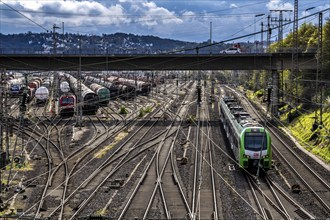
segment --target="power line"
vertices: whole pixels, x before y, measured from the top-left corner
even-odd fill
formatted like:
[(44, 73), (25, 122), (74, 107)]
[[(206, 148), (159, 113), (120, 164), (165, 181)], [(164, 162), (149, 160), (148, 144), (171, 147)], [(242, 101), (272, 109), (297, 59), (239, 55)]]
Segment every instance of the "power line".
[[(0, 9), (2, 11), (13, 11), (21, 13), (22, 12), (34, 14), (42, 14), (53, 15), (76, 16), (80, 16), (87, 17), (85, 16), (94, 17), (109, 17), (109, 15), (107, 14), (99, 15), (101, 14), (89, 13), (69, 13), (55, 12), (39, 11), (23, 10), (19, 10), (11, 9), (13, 10), (7, 9)], [(222, 17), (226, 16), (227, 17), (237, 17), (237, 16), (241, 17), (253, 15), (256, 13), (240, 13), (220, 14), (216, 14), (212, 15), (207, 13), (213, 13), (211, 12), (204, 12), (206, 13), (192, 14), (188, 14), (175, 16), (175, 18), (192, 17), (211, 18)], [(128, 18), (133, 17), (131, 18), (138, 17), (145, 17), (145, 14), (128, 14), (124, 15), (115, 15), (115, 17), (119, 17)], [(160, 17), (172, 17), (166, 14), (155, 14), (151, 16)]]
[(7, 6), (7, 7), (11, 9), (19, 14), (33, 23), (41, 28), (47, 32), (49, 31), (48, 29), (44, 28), (44, 27), (33, 20), (26, 16), (22, 13), (9, 5), (0, 0), (0, 2)]
[[(257, 34), (261, 34), (262, 32), (266, 32), (269, 30), (262, 30), (264, 31), (259, 31), (252, 33), (244, 35), (238, 37), (232, 38), (217, 42), (214, 43), (201, 46), (197, 47), (200, 49), (216, 45), (219, 45), (228, 42), (236, 40), (253, 36)], [(326, 8), (328, 9), (325, 9), (307, 16), (297, 19), (298, 21), (307, 18), (317, 15), (320, 13), (325, 12), (329, 10), (330, 10), (330, 8)], [(187, 51), (196, 50), (196, 46), (195, 48), (191, 48), (187, 49), (178, 50), (168, 53), (174, 53), (183, 52)], [(283, 26), (288, 25), (294, 22), (295, 21), (290, 21), (290, 22), (283, 24)], [(275, 27), (271, 29), (273, 30), (278, 28), (280, 27)]]

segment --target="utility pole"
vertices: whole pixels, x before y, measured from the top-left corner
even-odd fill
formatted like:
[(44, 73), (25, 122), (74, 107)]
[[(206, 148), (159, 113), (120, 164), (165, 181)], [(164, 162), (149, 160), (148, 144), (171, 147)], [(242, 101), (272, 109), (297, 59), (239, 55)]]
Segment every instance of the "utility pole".
[(278, 36), (279, 48), (280, 52), (282, 52), (283, 34), (283, 22), (289, 22), (292, 20), (288, 19), (283, 19), (283, 12), (292, 12), (292, 10), (289, 10), (279, 9), (277, 10), (270, 10), (270, 12), (279, 12), (279, 17), (273, 17), (271, 20), (271, 22), (275, 23), (276, 27), (278, 27)]
[(264, 29), (263, 31), (263, 25), (264, 25), (262, 21), (261, 24), (261, 40), (260, 45), (262, 54), (264, 52), (263, 43), (263, 33)]
[(270, 23), (270, 17), (271, 19), (270, 14), (267, 18), (267, 31), (268, 29), (267, 34), (267, 48), (268, 50), (270, 46), (270, 42), (271, 36), (272, 31)]
[(56, 43), (57, 40), (56, 37), (56, 29), (60, 29), (60, 27), (57, 27), (55, 23), (53, 26), (53, 54), (56, 54), (57, 41)]
[(212, 54), (212, 22), (210, 22), (210, 45), (211, 43), (210, 48), (210, 54)]
[[(256, 21), (257, 23), (256, 18), (259, 17), (266, 15), (264, 14), (256, 14), (254, 17), (254, 33), (256, 33)], [(255, 48), (255, 52), (258, 52), (258, 44), (256, 40), (256, 34), (254, 34), (254, 40)]]
[(178, 88), (179, 84), (178, 79), (178, 71), (176, 71), (176, 96), (179, 101), (178, 94)]
[[(2, 122), (4, 122), (5, 121), (3, 116), (4, 116), (3, 111), (4, 107), (3, 102), (3, 93), (5, 89), (4, 85), (5, 85), (4, 79), (5, 77), (4, 70), (2, 69), (0, 74), (0, 195), (2, 191), (2, 170), (5, 165), (5, 161), (3, 161), (4, 157), (3, 159), (3, 127), (4, 129)], [(1, 196), (0, 199), (1, 201)]]
[[(2, 171), (5, 167), (7, 165), (9, 153), (9, 131), (8, 118), (7, 111), (8, 113), (7, 106), (7, 96), (6, 75), (6, 71), (5, 69), (1, 69), (0, 76), (0, 203), (2, 203), (1, 194), (3, 190), (3, 185), (2, 178), (3, 180)], [(6, 140), (4, 141), (4, 130), (6, 133)], [(4, 143), (6, 144), (6, 150), (4, 150)]]
[[(294, 76), (295, 80), (295, 95), (294, 97), (294, 93), (291, 94), (296, 100), (295, 106), (297, 107), (299, 101), (298, 94), (298, 75), (299, 71), (298, 66), (298, 0), (295, 0), (294, 5), (294, 13), (293, 32), (293, 41), (292, 60), (292, 66), (291, 81), (290, 79), (291, 83)], [(293, 86), (291, 84), (291, 90), (293, 90)]]
[(80, 127), (81, 129), (82, 125), (82, 104), (83, 106), (82, 93), (81, 76), (81, 55), (80, 53), (79, 60), (79, 66), (78, 71), (77, 84), (79, 92), (78, 96), (78, 100), (76, 104), (76, 108), (77, 116), (76, 126)]
[[(56, 90), (55, 95), (56, 93), (56, 97), (52, 100), (51, 105), (52, 105), (51, 107), (55, 113), (56, 106), (58, 106), (59, 96), (59, 89), (60, 85), (59, 80), (59, 76), (58, 72), (55, 72), (54, 75), (55, 86), (54, 87)], [(57, 52), (56, 53), (57, 47), (57, 42), (56, 33), (56, 29), (60, 29), (60, 27), (57, 27), (55, 23), (53, 26), (53, 55), (55, 56)], [(53, 94), (54, 96), (54, 93)]]
[[(319, 76), (321, 81), (323, 77), (323, 69), (322, 65), (323, 59), (322, 60), (323, 54), (322, 45), (323, 37), (322, 32), (323, 24), (322, 19), (323, 21), (323, 14), (321, 13), (319, 13), (318, 32), (318, 46), (317, 61), (317, 65), (316, 84), (316, 96), (317, 98), (319, 79), (318, 80)], [(320, 125), (324, 124), (323, 123), (322, 115), (323, 113), (323, 81), (320, 86)], [(317, 114), (317, 110), (316, 108), (316, 113)], [(316, 117), (317, 119), (317, 115), (316, 115)]]
[(5, 97), (4, 106), (4, 111), (6, 127), (6, 159), (5, 157), (6, 161), (6, 165), (8, 163), (9, 159), (9, 135), (10, 131), (9, 127), (10, 125), (12, 129), (12, 123), (9, 119), (8, 112), (9, 107), (8, 104), (8, 93), (6, 88), (4, 93)]
[[(201, 97), (201, 71), (198, 67), (198, 75), (197, 79), (198, 77), (197, 88), (197, 106), (199, 107), (201, 104), (201, 100), (202, 102)], [(198, 47), (196, 49), (197, 57), (198, 61), (197, 59), (197, 64), (199, 67), (199, 49)]]
[[(269, 52), (270, 43), (272, 31), (271, 25), (270, 23), (271, 17), (272, 16), (268, 15), (267, 20), (267, 48), (266, 52)], [(267, 88), (267, 91), (269, 91), (268, 88), (269, 90), (270, 83), (273, 83), (269, 81), (270, 78), (271, 80), (272, 73), (269, 69), (266, 73), (266, 79), (269, 79), (264, 81), (266, 82), (265, 83), (264, 88)], [(269, 106), (269, 103), (268, 104)]]

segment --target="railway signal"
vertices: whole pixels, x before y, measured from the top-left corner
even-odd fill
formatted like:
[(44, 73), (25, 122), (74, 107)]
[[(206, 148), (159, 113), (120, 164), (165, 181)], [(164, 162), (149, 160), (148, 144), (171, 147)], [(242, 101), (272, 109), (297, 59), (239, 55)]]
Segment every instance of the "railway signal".
[(270, 87), (268, 87), (267, 90), (267, 102), (269, 106), (271, 102), (271, 100), (272, 88)]
[(197, 101), (199, 105), (200, 105), (200, 104), (202, 100), (201, 99), (201, 87), (199, 84), (197, 87)]
[(26, 107), (28, 93), (27, 95), (27, 89), (25, 89), (24, 88), (23, 93), (21, 97), (20, 109), (19, 107), (20, 111), (20, 114), (25, 114), (27, 108)]

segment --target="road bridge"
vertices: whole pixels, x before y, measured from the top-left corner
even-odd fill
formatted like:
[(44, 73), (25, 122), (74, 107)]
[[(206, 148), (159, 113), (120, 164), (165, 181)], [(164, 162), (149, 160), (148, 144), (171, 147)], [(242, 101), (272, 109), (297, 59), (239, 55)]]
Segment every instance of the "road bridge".
[[(207, 55), (203, 54), (199, 55), (172, 54), (160, 55), (151, 55), (149, 54), (143, 55), (67, 55), (55, 54), (57, 55), (42, 55), (38, 54), (32, 55), (22, 55), (14, 54), (6, 55), (4, 54), (0, 55), (0, 67), (9, 70), (28, 70), (51, 71), (55, 70), (70, 71), (77, 71), (80, 65), (82, 71), (120, 70), (279, 70), (283, 67), (285, 69), (291, 69), (292, 65), (292, 53), (261, 53), (259, 54), (236, 54), (232, 55), (220, 54), (215, 55), (213, 54)], [(316, 70), (317, 62), (315, 53), (299, 53), (298, 57), (300, 70)]]

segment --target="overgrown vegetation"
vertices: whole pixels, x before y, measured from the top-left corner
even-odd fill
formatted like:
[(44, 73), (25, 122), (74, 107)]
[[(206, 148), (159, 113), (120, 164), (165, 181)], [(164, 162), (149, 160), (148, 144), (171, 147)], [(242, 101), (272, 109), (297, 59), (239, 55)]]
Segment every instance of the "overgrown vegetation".
[(148, 106), (144, 108), (141, 108), (139, 111), (139, 117), (141, 118), (146, 114), (152, 112), (152, 107)]
[(192, 115), (188, 115), (186, 119), (186, 122), (189, 124), (195, 124), (196, 122), (196, 116)]
[(109, 145), (104, 147), (94, 154), (94, 157), (97, 158), (101, 158), (109, 151), (120, 141), (128, 135), (128, 133), (126, 132), (122, 132), (118, 134), (115, 138), (113, 142)]
[(119, 113), (120, 114), (127, 114), (128, 112), (128, 110), (124, 107), (126, 106), (121, 106)]
[[(307, 113), (302, 109), (302, 105), (297, 106), (297, 108), (293, 108), (289, 105), (285, 105), (279, 108), (280, 115), (281, 127), (284, 127), (290, 130), (291, 133), (300, 144), (302, 146), (309, 151), (321, 158), (327, 163), (330, 163), (330, 98), (325, 104), (324, 112), (322, 115), (322, 124), (320, 124), (320, 111), (317, 112), (317, 120), (315, 116), (315, 111), (311, 111)], [(258, 98), (259, 92), (254, 92), (250, 90), (245, 91), (247, 97), (251, 100), (261, 103), (263, 98)], [(240, 89), (243, 90), (242, 86)]]
[(324, 159), (328, 163), (330, 163), (330, 112), (324, 113), (323, 115), (322, 126), (318, 121), (315, 125), (315, 113), (301, 115), (296, 118), (292, 123), (288, 124), (288, 127), (292, 133), (298, 140), (307, 150)]
[[(330, 21), (328, 18), (323, 26), (322, 53), (322, 57), (318, 45), (318, 26), (311, 23), (301, 25), (298, 32), (298, 38), (299, 52), (305, 53), (314, 52), (321, 63), (319, 72), (307, 70), (299, 70), (296, 76), (291, 70), (279, 70), (279, 104), (280, 120), (291, 132), (295, 137), (306, 149), (322, 158), (326, 162), (330, 163), (330, 139), (329, 135), (330, 125), (330, 88), (329, 84), (330, 78)], [(254, 70), (256, 71), (222, 71), (219, 79), (227, 83), (240, 86), (248, 98), (262, 103), (267, 100), (268, 90), (272, 88), (272, 80), (271, 73), (267, 71)], [(268, 50), (270, 52), (291, 52), (293, 47), (293, 34), (291, 33), (280, 43), (273, 43)], [(323, 123), (324, 124), (320, 125), (320, 106), (322, 106), (323, 114), (322, 113)]]

